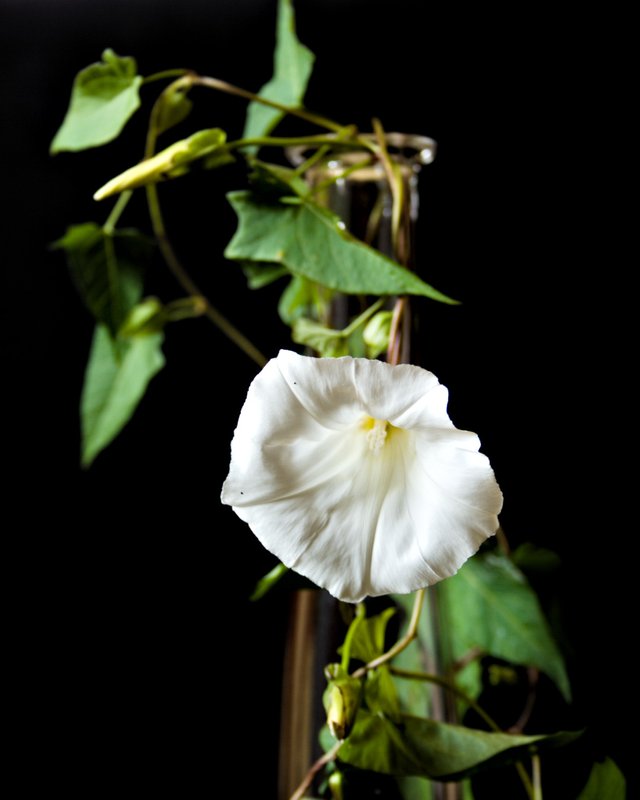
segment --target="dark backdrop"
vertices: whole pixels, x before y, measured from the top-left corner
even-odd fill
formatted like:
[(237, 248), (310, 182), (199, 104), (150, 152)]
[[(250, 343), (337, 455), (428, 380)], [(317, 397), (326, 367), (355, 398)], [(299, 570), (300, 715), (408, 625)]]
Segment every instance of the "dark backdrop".
[[(17, 635), (18, 748), (32, 756), (23, 773), (26, 782), (41, 778), (73, 795), (169, 789), (179, 797), (233, 775), (244, 796), (271, 796), (274, 777), (285, 596), (251, 606), (245, 599), (256, 578), (274, 563), (241, 522), (218, 503), (230, 439), (254, 366), (204, 321), (186, 322), (167, 331), (167, 368), (154, 381), (133, 422), (87, 473), (79, 471), (77, 405), (93, 324), (76, 297), (60, 255), (46, 249), (70, 223), (103, 218), (90, 199), (93, 191), (143, 150), (144, 119), (133, 120), (122, 143), (78, 155), (48, 156), (48, 145), (64, 115), (73, 76), (108, 47), (137, 57), (142, 74), (183, 65), (255, 90), (270, 76), (276, 0), (2, 1), (0, 35), (4, 82), (2, 155), (5, 193), (2, 296), (7, 456), (7, 540), (15, 546), (6, 565), (13, 578), (8, 610)], [(422, 361), (451, 389), (450, 413), (458, 426), (478, 431), (505, 493), (503, 523), (514, 544), (528, 540), (556, 549), (565, 563), (556, 581), (577, 708), (569, 723), (591, 726), (596, 751), (608, 751), (626, 765), (625, 735), (616, 728), (628, 714), (616, 677), (625, 665), (616, 601), (623, 598), (615, 536), (621, 536), (613, 467), (595, 449), (602, 442), (605, 345), (601, 288), (585, 276), (585, 258), (597, 258), (600, 242), (591, 211), (603, 202), (581, 127), (584, 116), (597, 125), (604, 110), (589, 96), (600, 67), (598, 52), (580, 45), (581, 20), (526, 10), (505, 16), (481, 7), (459, 13), (413, 0), (301, 0), (298, 4), (298, 35), (318, 56), (306, 105), (338, 120), (368, 127), (371, 114), (391, 129), (427, 134), (440, 144), (436, 161), (422, 173), (419, 250), (421, 274), (440, 289), (464, 302), (455, 309), (420, 300)], [(271, 356), (289, 340), (275, 312), (276, 293), (252, 294), (221, 253), (235, 226), (222, 191), (241, 187), (235, 171), (162, 188), (174, 245), (216, 301)], [(241, 130), (244, 103), (221, 96), (197, 93), (193, 128), (219, 125), (236, 134)], [(150, 278), (154, 292), (175, 297), (173, 283), (159, 268)], [(144, 225), (142, 202), (131, 209)]]

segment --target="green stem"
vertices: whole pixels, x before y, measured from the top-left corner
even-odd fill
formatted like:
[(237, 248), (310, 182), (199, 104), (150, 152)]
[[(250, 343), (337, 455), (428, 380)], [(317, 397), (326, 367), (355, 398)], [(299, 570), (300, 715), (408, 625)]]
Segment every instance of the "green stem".
[(543, 800), (541, 777), (541, 762), (540, 757), (537, 753), (532, 756), (533, 795), (533, 800)]
[(258, 581), (250, 597), (250, 601), (256, 601), (262, 598), (290, 569), (283, 564), (279, 563)]
[(317, 149), (314, 153), (297, 167), (294, 172), (297, 177), (303, 175), (314, 166), (325, 158), (331, 150), (330, 145), (323, 145)]
[(328, 751), (315, 762), (309, 770), (302, 782), (291, 796), (289, 800), (302, 800), (307, 790), (311, 784), (315, 776), (320, 769), (331, 761), (335, 759), (343, 742), (339, 741)]
[(403, 212), (404, 202), (404, 188), (401, 174), (398, 165), (394, 163), (389, 154), (386, 142), (386, 134), (379, 119), (373, 118), (372, 123), (379, 149), (379, 156), (387, 177), (392, 196), (392, 239), (393, 249), (396, 257), (402, 264), (406, 263), (406, 253), (399, 251), (399, 235)]
[(119, 271), (113, 237), (109, 235), (104, 238), (105, 257), (107, 269), (107, 279), (109, 287), (109, 294), (112, 300), (113, 308), (113, 320), (122, 320), (121, 296), (118, 290), (119, 286)]
[[(444, 688), (458, 697), (477, 713), (494, 732), (500, 733), (504, 732), (491, 716), (469, 695), (452, 682), (435, 674), (406, 670), (391, 666), (390, 670), (392, 674), (402, 678), (433, 683)], [(542, 800), (542, 797), (535, 794), (535, 789), (527, 772), (522, 763), (518, 762), (515, 766), (530, 800)]]
[(345, 127), (326, 118), (303, 109), (284, 105), (218, 79), (206, 76), (192, 75), (191, 80), (194, 85), (199, 85), (228, 93), (275, 109), (289, 115), (295, 116), (323, 128), (336, 132), (342, 131)]
[(402, 330), (401, 325), (402, 317), (405, 311), (407, 300), (406, 296), (401, 296), (396, 299), (392, 316), (388, 348), (387, 351), (387, 362), (395, 366), (399, 363), (402, 350)]
[(352, 677), (359, 678), (366, 674), (369, 671), (374, 669), (391, 660), (408, 646), (417, 636), (418, 624), (426, 590), (422, 589), (416, 592), (412, 613), (407, 632), (404, 637), (386, 652), (352, 673)]
[(455, 684), (444, 678), (435, 674), (407, 670), (391, 666), (390, 670), (392, 674), (402, 678), (427, 682), (435, 684), (451, 692), (468, 705), (475, 711), (494, 732), (502, 732), (502, 730), (488, 713), (469, 695)]
[(103, 226), (103, 232), (108, 236), (112, 236), (115, 230), (115, 228), (120, 217), (127, 205), (132, 195), (132, 190), (128, 190), (121, 193), (118, 198), (106, 221)]
[[(311, 190), (310, 194), (316, 194), (328, 188), (339, 180), (343, 180), (347, 178), (352, 174), (371, 165), (372, 161), (371, 159), (366, 159), (359, 163), (351, 165), (343, 170), (337, 172), (332, 176), (324, 181), (314, 185)], [(358, 146), (362, 146), (362, 140), (357, 141)]]
[(371, 317), (382, 305), (385, 298), (381, 298), (374, 303), (356, 318), (345, 328), (341, 331), (341, 335), (345, 338), (351, 335), (354, 331)]
[(183, 68), (177, 68), (173, 69), (170, 69), (158, 72), (144, 78), (142, 82), (143, 85), (160, 80), (188, 75), (190, 71)]
[(267, 359), (242, 332), (237, 329), (226, 317), (211, 304), (185, 270), (176, 255), (167, 236), (159, 203), (156, 185), (151, 184), (146, 187), (149, 212), (154, 233), (161, 252), (169, 268), (184, 290), (194, 297), (202, 298), (204, 305), (204, 315), (208, 318), (236, 345), (261, 368), (266, 364)]
[(200, 296), (192, 296), (172, 301), (165, 305), (164, 311), (167, 321), (173, 322), (203, 316), (206, 312), (206, 301)]
[[(169, 268), (178, 282), (188, 294), (202, 299), (204, 306), (204, 314), (232, 341), (261, 368), (266, 364), (267, 359), (242, 332), (237, 329), (225, 316), (212, 305), (186, 271), (177, 257), (168, 238), (155, 184), (148, 184), (146, 189), (148, 208), (153, 230), (161, 252)], [(154, 152), (158, 134), (158, 122), (162, 93), (152, 109), (145, 150), (145, 158), (150, 158)], [(173, 92), (189, 81), (193, 77), (189, 75), (179, 79), (164, 90), (163, 94)]]
[(348, 669), (351, 657), (350, 655), (352, 642), (356, 632), (360, 626), (365, 617), (365, 607), (364, 603), (359, 603), (356, 608), (356, 615), (349, 627), (342, 646), (342, 653), (341, 666), (346, 672)]
[(320, 147), (325, 146), (335, 147), (360, 148), (364, 150), (369, 150), (370, 146), (366, 141), (358, 137), (347, 139), (340, 139), (330, 134), (322, 134), (313, 136), (281, 137), (266, 136), (243, 138), (226, 143), (226, 149), (239, 149), (244, 147), (261, 146), (284, 147), (305, 146), (312, 147), (316, 146)]

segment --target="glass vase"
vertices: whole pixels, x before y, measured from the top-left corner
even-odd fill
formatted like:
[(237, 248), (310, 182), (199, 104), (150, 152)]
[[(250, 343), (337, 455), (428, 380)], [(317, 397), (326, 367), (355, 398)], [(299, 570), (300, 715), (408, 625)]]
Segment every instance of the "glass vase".
[[(435, 159), (436, 143), (428, 137), (398, 133), (386, 133), (386, 147), (401, 179), (405, 213), (401, 217), (397, 237), (393, 237), (393, 194), (385, 166), (379, 161), (372, 161), (366, 151), (346, 151), (314, 164), (304, 172), (305, 181), (313, 188), (315, 201), (334, 212), (348, 231), (360, 240), (412, 270), (416, 268), (416, 228), (420, 207), (419, 173)], [(352, 609), (322, 590), (298, 590), (292, 595), (283, 670), (278, 800), (288, 800), (303, 780), (310, 767), (322, 754), (318, 736), (326, 720), (322, 697), (326, 682), (324, 666), (337, 660), (337, 649), (343, 641)], [(423, 614), (427, 615), (428, 647), (424, 650), (423, 669), (431, 673), (443, 671), (444, 658), (439, 651), (437, 593), (430, 588)], [(416, 337), (412, 335), (412, 321), (408, 299), (403, 297), (401, 349), (392, 356), (395, 362), (420, 363)], [(331, 300), (329, 315), (323, 322), (337, 329), (345, 328), (352, 316), (360, 311), (358, 298), (338, 295)], [(453, 721), (454, 709), (437, 686), (426, 686), (430, 716), (441, 721)], [(398, 800), (402, 797), (396, 779), (376, 775), (377, 785), (367, 789), (377, 798)], [(458, 784), (431, 783), (425, 793), (425, 800), (457, 800), (462, 796)], [(288, 150), (289, 161), (296, 167), (305, 165), (308, 154), (304, 147)], [(367, 601), (368, 613), (382, 601), (373, 598)], [(392, 310), (399, 298), (388, 298), (386, 308)]]

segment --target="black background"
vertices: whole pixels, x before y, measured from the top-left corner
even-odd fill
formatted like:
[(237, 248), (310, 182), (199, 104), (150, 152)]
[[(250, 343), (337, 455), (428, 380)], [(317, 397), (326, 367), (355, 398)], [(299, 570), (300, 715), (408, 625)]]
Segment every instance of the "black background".
[[(133, 422), (87, 473), (79, 471), (77, 405), (93, 326), (69, 280), (61, 255), (47, 250), (68, 224), (107, 216), (90, 198), (97, 187), (143, 152), (144, 113), (132, 120), (121, 142), (79, 155), (48, 156), (48, 146), (64, 115), (73, 76), (108, 47), (137, 57), (141, 74), (183, 65), (256, 91), (270, 77), (276, 4), (270, 0), (58, 2), (3, 0), (0, 37), (4, 82), (2, 155), (5, 195), (2, 288), (6, 457), (8, 612), (15, 633), (16, 697), (20, 711), (14, 734), (25, 786), (41, 780), (72, 795), (166, 790), (183, 797), (232, 777), (243, 796), (273, 796), (282, 640), (287, 607), (284, 595), (254, 606), (243, 599), (273, 560), (219, 499), (233, 428), (255, 366), (204, 321), (183, 322), (166, 332), (167, 367), (154, 381)], [(559, 551), (564, 565), (552, 588), (558, 596), (576, 705), (566, 723), (590, 727), (593, 752), (611, 754), (630, 772), (624, 724), (632, 717), (626, 697), (628, 633), (620, 549), (630, 535), (619, 514), (618, 468), (606, 445), (624, 429), (615, 415), (608, 291), (617, 291), (615, 266), (605, 260), (600, 211), (607, 205), (591, 149), (609, 110), (601, 95), (604, 34), (594, 34), (589, 21), (522, 7), (518, 14), (433, 8), (419, 1), (299, 0), (298, 35), (318, 56), (306, 105), (330, 117), (368, 128), (370, 116), (380, 116), (386, 128), (427, 134), (438, 141), (438, 158), (422, 174), (418, 241), (421, 275), (463, 303), (456, 309), (418, 300), (423, 361), (451, 391), (450, 412), (457, 426), (478, 431), (506, 496), (502, 522), (514, 544), (529, 540)], [(169, 228), (177, 250), (211, 296), (270, 357), (289, 341), (275, 311), (277, 292), (249, 293), (239, 272), (220, 255), (236, 224), (223, 192), (243, 185), (240, 171), (195, 176), (162, 188)], [(219, 125), (238, 136), (243, 122), (243, 101), (195, 91), (197, 110), (182, 132)], [(149, 288), (167, 300), (178, 293), (159, 262), (149, 278)], [(136, 197), (129, 221), (145, 226), (143, 203)], [(146, 109), (154, 90), (145, 87)]]

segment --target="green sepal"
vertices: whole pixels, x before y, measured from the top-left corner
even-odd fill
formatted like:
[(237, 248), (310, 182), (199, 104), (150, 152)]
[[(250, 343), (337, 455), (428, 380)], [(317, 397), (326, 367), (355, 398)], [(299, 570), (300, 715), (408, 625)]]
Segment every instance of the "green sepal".
[(215, 150), (210, 154), (206, 156), (202, 159), (202, 165), (203, 169), (208, 170), (218, 169), (236, 162), (235, 156), (230, 152), (228, 148), (223, 146)]
[(130, 118), (140, 106), (139, 89), (143, 79), (137, 73), (136, 61), (131, 57), (119, 57), (110, 48), (102, 53), (102, 61), (91, 65), (79, 72), (74, 80), (69, 107), (63, 121), (50, 146), (50, 152), (54, 154), (63, 151), (77, 151), (106, 144), (118, 136)]
[(190, 87), (185, 87), (172, 91), (166, 91), (160, 96), (157, 120), (157, 135), (160, 135), (183, 121), (190, 113), (193, 107), (193, 103), (187, 96)]
[(164, 326), (165, 321), (164, 307), (157, 297), (149, 297), (132, 308), (119, 330), (119, 336), (125, 338), (130, 338), (134, 336), (160, 332)]

